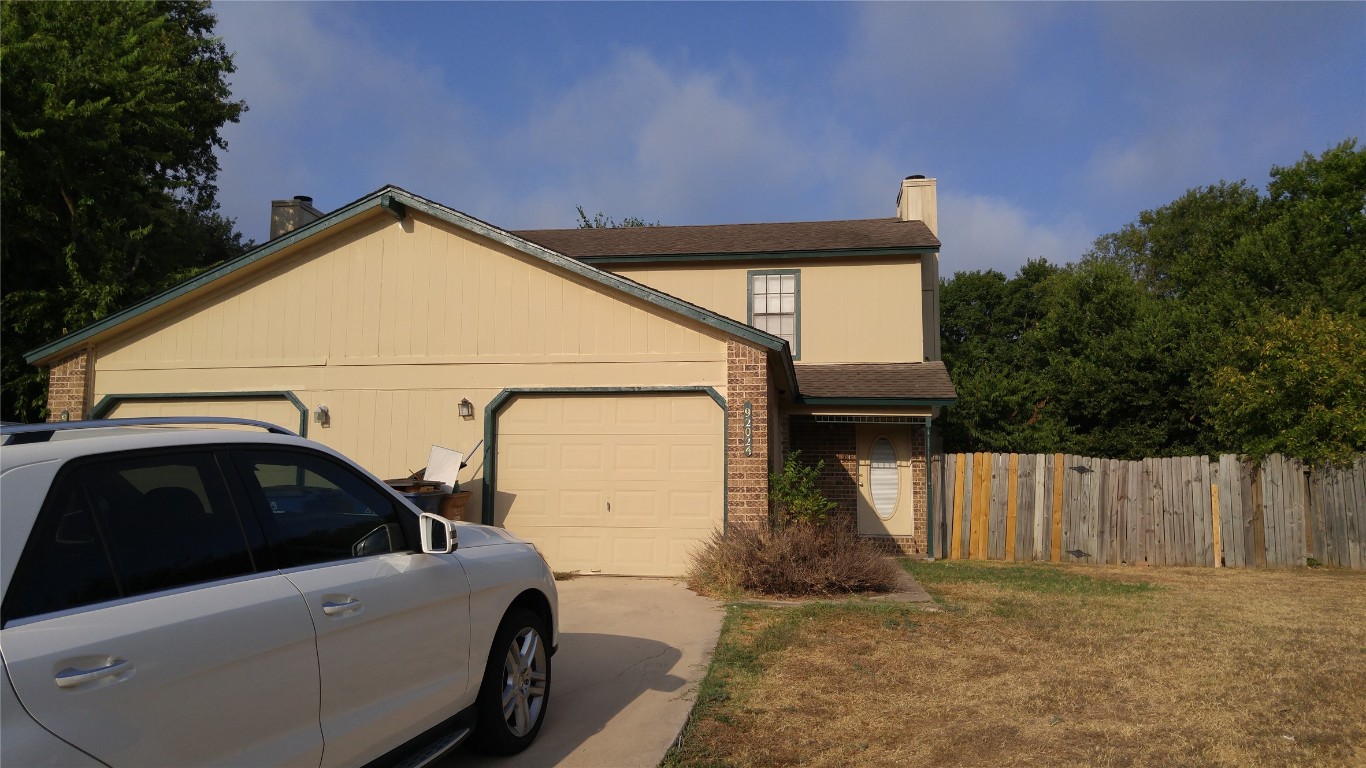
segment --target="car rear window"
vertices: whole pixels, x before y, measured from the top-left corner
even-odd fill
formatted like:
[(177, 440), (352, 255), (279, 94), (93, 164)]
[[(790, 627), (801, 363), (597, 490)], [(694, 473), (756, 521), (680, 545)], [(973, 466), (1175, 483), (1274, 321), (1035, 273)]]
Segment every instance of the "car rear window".
[(251, 573), (255, 567), (242, 526), (212, 452), (134, 455), (81, 463), (60, 474), (26, 544), (4, 604), (4, 621)]

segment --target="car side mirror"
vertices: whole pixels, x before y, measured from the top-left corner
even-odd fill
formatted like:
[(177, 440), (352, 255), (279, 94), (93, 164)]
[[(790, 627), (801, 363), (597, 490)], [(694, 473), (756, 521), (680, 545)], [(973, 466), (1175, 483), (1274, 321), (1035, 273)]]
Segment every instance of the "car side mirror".
[(457, 545), (456, 526), (455, 522), (433, 513), (425, 512), (419, 514), (419, 522), (422, 551), (428, 554), (444, 554), (453, 552)]

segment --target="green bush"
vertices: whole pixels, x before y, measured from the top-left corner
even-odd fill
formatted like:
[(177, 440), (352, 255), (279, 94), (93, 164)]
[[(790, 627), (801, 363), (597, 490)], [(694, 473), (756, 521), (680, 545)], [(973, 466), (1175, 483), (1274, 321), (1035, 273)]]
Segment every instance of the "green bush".
[(795, 523), (822, 527), (828, 520), (828, 515), (837, 505), (827, 499), (817, 486), (817, 481), (823, 469), (824, 461), (819, 461), (813, 466), (802, 464), (800, 451), (794, 451), (786, 455), (782, 469), (779, 473), (771, 474), (769, 492), (771, 520), (776, 528), (783, 528)]

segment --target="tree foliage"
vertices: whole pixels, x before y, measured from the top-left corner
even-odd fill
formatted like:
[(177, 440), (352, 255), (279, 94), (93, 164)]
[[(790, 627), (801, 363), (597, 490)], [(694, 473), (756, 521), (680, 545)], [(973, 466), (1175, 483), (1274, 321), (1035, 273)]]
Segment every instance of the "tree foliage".
[(579, 220), (578, 228), (582, 229), (599, 228), (620, 228), (653, 227), (661, 226), (659, 221), (648, 222), (638, 217), (630, 216), (625, 218), (619, 223), (612, 218), (601, 212), (596, 213), (591, 219), (587, 216), (583, 207), (579, 205), (576, 209)]
[(1316, 463), (1347, 464), (1366, 446), (1366, 319), (1307, 308), (1294, 317), (1272, 314), (1232, 339), (1230, 359), (1213, 372), (1211, 410), (1213, 426), (1224, 441), (1257, 458), (1278, 452)]
[(226, 76), (235, 70), (229, 53), (212, 34), (215, 21), (206, 2), (56, 3), (7, 2), (0, 6), (0, 198), (4, 225), (0, 235), (3, 282), (3, 380), (0, 407), (5, 419), (38, 419), (44, 406), (43, 377), (22, 359), (23, 352), (133, 303), (206, 266), (243, 252), (244, 245), (230, 222), (219, 216), (216, 200), (217, 149), (226, 148), (219, 129), (238, 118), (246, 106), (231, 99)]
[(1313, 461), (1336, 460), (1366, 448), (1360, 406), (1361, 381), (1350, 372), (1366, 370), (1366, 354), (1356, 340), (1366, 313), (1366, 153), (1349, 140), (1316, 157), (1307, 154), (1296, 165), (1273, 168), (1265, 196), (1244, 182), (1224, 182), (1192, 191), (1097, 241), (1090, 252), (1064, 268), (1031, 261), (1013, 279), (996, 272), (959, 273), (943, 284), (941, 296), (944, 357), (959, 389), (959, 401), (946, 417), (945, 441), (948, 449), (1075, 453), (1120, 458), (1201, 453), (1279, 451)]

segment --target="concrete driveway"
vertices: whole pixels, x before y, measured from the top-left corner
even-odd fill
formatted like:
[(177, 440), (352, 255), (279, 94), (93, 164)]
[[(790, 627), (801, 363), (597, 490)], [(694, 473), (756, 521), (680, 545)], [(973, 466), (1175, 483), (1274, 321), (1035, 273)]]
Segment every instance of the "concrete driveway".
[(719, 603), (696, 595), (676, 580), (588, 576), (559, 582), (561, 638), (558, 652), (553, 658), (551, 695), (546, 718), (535, 743), (525, 753), (509, 758), (487, 758), (463, 748), (437, 763), (440, 768), (578, 766), (589, 768), (655, 767), (684, 725), (717, 640), (724, 612)]

